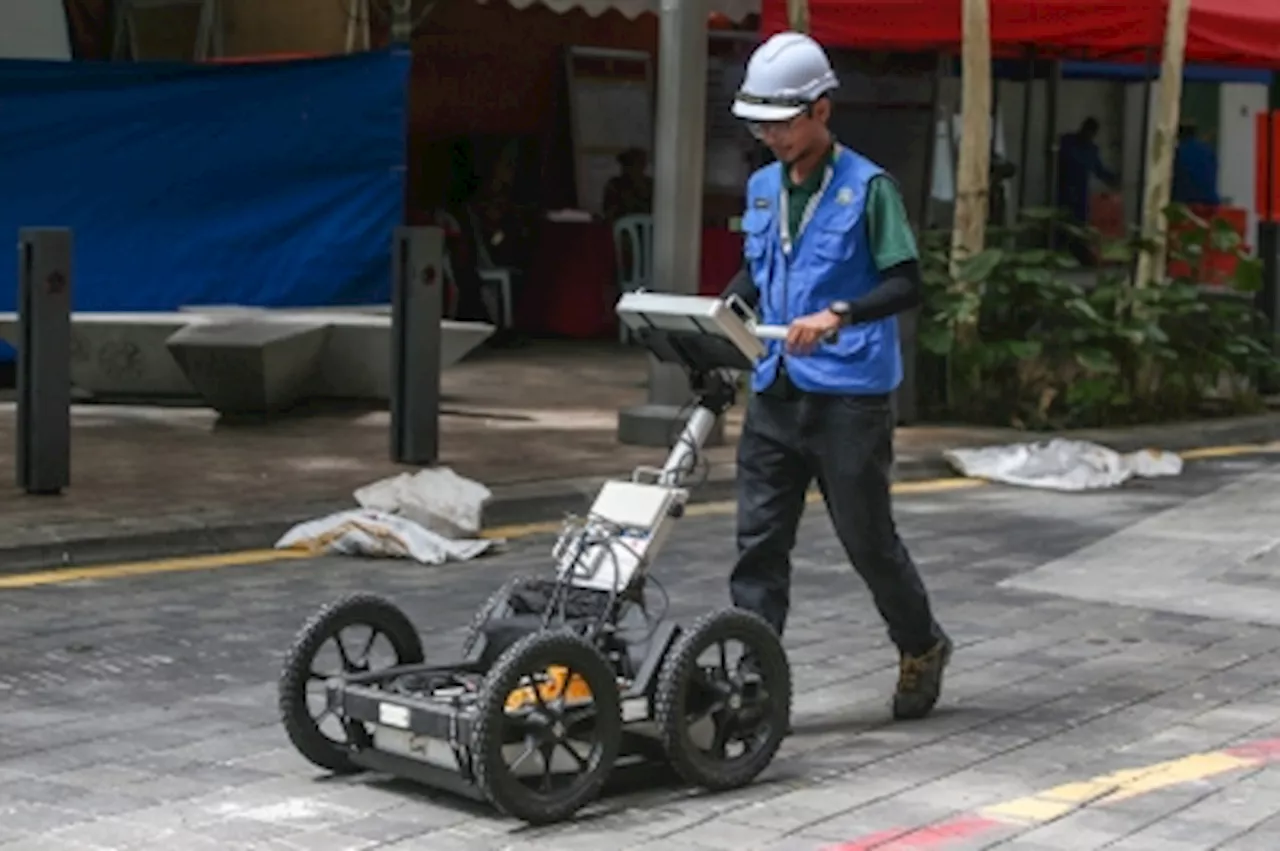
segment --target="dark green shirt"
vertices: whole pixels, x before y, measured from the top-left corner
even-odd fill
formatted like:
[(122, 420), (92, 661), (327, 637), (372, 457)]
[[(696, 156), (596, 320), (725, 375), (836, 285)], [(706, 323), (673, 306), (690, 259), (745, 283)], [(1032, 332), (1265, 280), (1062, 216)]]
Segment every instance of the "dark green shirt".
[[(870, 180), (865, 212), (871, 249), (877, 268), (883, 271), (904, 262), (918, 260), (918, 248), (901, 195), (894, 180), (885, 174)], [(788, 194), (788, 228), (793, 237), (798, 232), (805, 208), (813, 196), (821, 187), (825, 169), (831, 160), (827, 160), (799, 184), (792, 183), (788, 168), (783, 167), (783, 185)]]

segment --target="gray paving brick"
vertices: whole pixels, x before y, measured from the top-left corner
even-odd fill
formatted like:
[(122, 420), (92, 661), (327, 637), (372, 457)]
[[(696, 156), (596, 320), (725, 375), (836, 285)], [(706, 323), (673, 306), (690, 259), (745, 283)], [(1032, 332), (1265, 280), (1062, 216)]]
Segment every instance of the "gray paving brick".
[(130, 849), (161, 845), (173, 845), (173, 832), (167, 829), (158, 829), (117, 818), (103, 818), (52, 832), (49, 837), (58, 841), (94, 845), (117, 849)]
[(9, 830), (32, 834), (40, 834), (63, 827), (94, 819), (93, 814), (67, 807), (57, 807), (42, 803), (12, 802), (0, 799), (0, 820)]
[(351, 836), (326, 830), (311, 830), (281, 837), (279, 841), (285, 845), (303, 851), (359, 851), (379, 845), (376, 840)]
[[(17, 712), (0, 718), (0, 836), (106, 821), (169, 837), (170, 847), (295, 849), (371, 843), (394, 849), (603, 848), (769, 848), (806, 851), (894, 826), (912, 827), (1064, 782), (1258, 737), (1280, 737), (1280, 630), (994, 587), (997, 582), (1065, 555), (1217, 484), (1192, 475), (1160, 484), (1155, 500), (1133, 491), (1069, 498), (993, 488), (974, 494), (901, 500), (903, 529), (930, 582), (941, 617), (960, 645), (939, 712), (922, 724), (890, 724), (887, 709), (897, 660), (865, 590), (848, 567), (821, 512), (808, 513), (796, 562), (795, 609), (786, 642), (795, 667), (797, 730), (762, 781), (734, 795), (697, 795), (681, 789), (643, 789), (595, 805), (575, 824), (529, 831), (482, 808), (373, 776), (331, 780), (292, 751), (275, 718), (274, 678), (294, 630), (316, 606), (350, 590), (371, 588), (393, 596), (421, 622), (429, 652), (453, 653), (469, 613), (508, 575), (547, 566), (543, 546), (517, 543), (508, 554), (459, 570), (427, 571), (408, 565), (319, 560), (302, 570), (220, 571), (23, 591), (24, 605), (3, 609), (4, 627), (35, 650), (18, 664), (0, 658), (0, 700), (22, 700)], [(1280, 806), (1280, 783), (1270, 768), (1244, 780), (1162, 791), (1046, 832), (995, 847), (1079, 849), (1086, 834), (1116, 840), (1172, 817), (1239, 834)], [(732, 520), (706, 517), (683, 525), (660, 574), (679, 617), (725, 603), (725, 561), (732, 556)], [(2, 792), (12, 784), (34, 800), (9, 803)], [(982, 847), (985, 838), (950, 845), (948, 851)], [(94, 649), (70, 655), (72, 642)], [(7, 725), (5, 717), (41, 719)]]
[(47, 836), (31, 836), (11, 842), (0, 844), (1, 851), (103, 851), (104, 846), (79, 842)]

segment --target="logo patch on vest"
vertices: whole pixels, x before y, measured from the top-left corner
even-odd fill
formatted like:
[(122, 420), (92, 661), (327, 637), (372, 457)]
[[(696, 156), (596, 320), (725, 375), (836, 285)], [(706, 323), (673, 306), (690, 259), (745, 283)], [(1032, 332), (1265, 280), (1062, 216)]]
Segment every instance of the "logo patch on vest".
[(768, 209), (770, 205), (767, 198), (758, 197), (753, 200), (753, 205), (755, 209)]
[(839, 189), (836, 198), (836, 202), (840, 205), (847, 206), (853, 203), (853, 190), (848, 187), (843, 187)]

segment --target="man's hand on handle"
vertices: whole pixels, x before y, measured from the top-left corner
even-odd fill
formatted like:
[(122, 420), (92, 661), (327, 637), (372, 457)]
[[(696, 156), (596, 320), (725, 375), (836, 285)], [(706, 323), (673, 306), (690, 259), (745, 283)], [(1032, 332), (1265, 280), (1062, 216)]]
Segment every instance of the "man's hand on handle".
[(840, 316), (828, 309), (795, 320), (789, 325), (786, 341), (786, 347), (789, 353), (803, 355), (810, 353), (822, 342), (833, 342), (843, 325), (843, 321)]

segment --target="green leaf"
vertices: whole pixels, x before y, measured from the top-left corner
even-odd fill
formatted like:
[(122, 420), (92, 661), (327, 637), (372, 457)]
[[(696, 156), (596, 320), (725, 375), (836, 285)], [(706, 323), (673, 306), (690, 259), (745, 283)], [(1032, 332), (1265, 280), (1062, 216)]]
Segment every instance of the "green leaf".
[(1093, 322), (1104, 322), (1103, 318), (1097, 311), (1092, 304), (1082, 298), (1073, 298), (1066, 302), (1066, 306), (1069, 310), (1078, 315)]
[(1000, 264), (1004, 258), (1004, 252), (997, 248), (988, 248), (971, 257), (964, 258), (958, 265), (957, 281), (964, 283), (979, 283), (987, 280)]
[(1076, 381), (1067, 389), (1067, 402), (1074, 406), (1094, 406), (1108, 402), (1117, 395), (1118, 390), (1115, 379), (1105, 377), (1095, 377)]
[(1076, 353), (1075, 358), (1078, 364), (1090, 372), (1105, 374), (1114, 374), (1119, 372), (1118, 366), (1113, 356), (1107, 350), (1094, 348), (1082, 350)]
[(1009, 258), (1012, 263), (1022, 266), (1043, 266), (1049, 264), (1054, 257), (1054, 253), (1046, 249), (1032, 249), (1030, 250), (1020, 251), (1014, 254)]
[(1103, 263), (1128, 263), (1133, 259), (1136, 252), (1132, 245), (1123, 241), (1109, 241), (1102, 246), (1100, 257)]
[(1242, 241), (1240, 236), (1229, 221), (1221, 218), (1216, 218), (1211, 225), (1210, 236), (1210, 244), (1215, 251), (1227, 253), (1235, 251), (1240, 245)]
[(945, 356), (950, 354), (954, 348), (955, 336), (951, 329), (943, 326), (933, 326), (920, 329), (917, 336), (918, 343), (926, 350), (936, 355)]
[(1263, 264), (1259, 258), (1250, 256), (1241, 258), (1238, 262), (1231, 282), (1236, 290), (1243, 292), (1257, 292), (1262, 289), (1263, 281)]
[(1040, 341), (1034, 340), (1028, 340), (1024, 341), (1009, 341), (1005, 344), (1010, 354), (1019, 360), (1029, 360), (1038, 357), (1041, 353), (1043, 349), (1043, 345)]
[(1019, 267), (1014, 270), (1014, 277), (1019, 284), (1036, 285), (1045, 285), (1052, 284), (1055, 280), (1053, 272), (1049, 269), (1042, 267), (1032, 267)]

